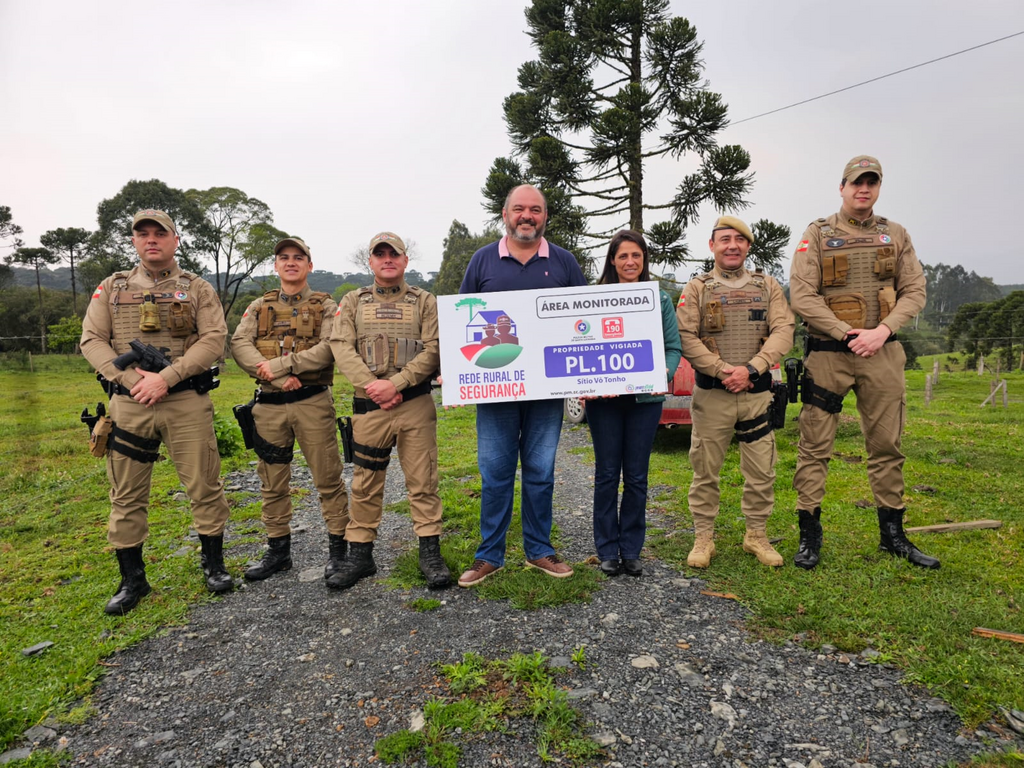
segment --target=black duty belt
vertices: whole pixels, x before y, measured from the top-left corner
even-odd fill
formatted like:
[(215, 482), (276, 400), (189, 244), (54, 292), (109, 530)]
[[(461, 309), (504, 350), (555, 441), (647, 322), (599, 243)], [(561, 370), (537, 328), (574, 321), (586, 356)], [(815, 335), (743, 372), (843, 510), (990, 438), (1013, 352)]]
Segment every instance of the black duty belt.
[[(106, 393), (110, 397), (117, 395), (131, 396), (130, 392), (131, 388), (126, 387), (118, 383), (105, 379), (101, 374), (97, 374), (97, 379)], [(167, 394), (173, 394), (189, 390), (197, 389), (195, 380), (199, 377), (190, 377), (169, 388)]]
[(327, 390), (329, 386), (323, 385), (308, 385), (295, 390), (284, 392), (271, 392), (258, 390), (255, 396), (255, 402), (259, 404), (265, 404), (276, 405), (294, 403), (308, 399)]
[[(417, 397), (424, 395), (429, 394), (431, 390), (430, 381), (428, 380), (418, 385), (413, 386), (401, 391), (404, 403)], [(380, 409), (380, 405), (368, 398), (353, 398), (353, 414), (363, 414)]]
[[(713, 376), (707, 375), (695, 370), (695, 381), (698, 387), (702, 389), (719, 389), (726, 390), (722, 381)], [(757, 393), (771, 390), (772, 380), (771, 372), (766, 372), (753, 380), (754, 387), (746, 392)]]
[[(849, 342), (853, 337), (849, 337), (843, 340), (823, 339), (819, 339), (808, 335), (805, 340), (805, 344), (806, 352), (820, 351), (837, 352), (851, 352), (849, 346)], [(891, 334), (884, 343), (889, 343), (897, 340), (896, 334)]]

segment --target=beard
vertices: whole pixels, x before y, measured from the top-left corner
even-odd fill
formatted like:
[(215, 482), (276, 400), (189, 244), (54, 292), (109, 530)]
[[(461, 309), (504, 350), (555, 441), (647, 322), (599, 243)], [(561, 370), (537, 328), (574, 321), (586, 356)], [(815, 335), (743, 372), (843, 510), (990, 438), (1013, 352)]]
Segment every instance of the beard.
[(518, 233), (518, 227), (514, 228), (508, 224), (506, 227), (506, 232), (509, 238), (521, 243), (531, 243), (539, 241), (544, 235), (546, 228), (546, 221), (538, 227), (534, 224), (534, 232), (529, 235), (522, 235)]

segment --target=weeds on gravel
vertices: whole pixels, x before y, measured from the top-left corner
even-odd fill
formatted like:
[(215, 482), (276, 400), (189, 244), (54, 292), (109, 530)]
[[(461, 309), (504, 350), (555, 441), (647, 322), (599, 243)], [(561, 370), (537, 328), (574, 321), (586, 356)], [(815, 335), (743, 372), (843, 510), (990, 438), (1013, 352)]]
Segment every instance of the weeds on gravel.
[(441, 607), (442, 604), (440, 600), (420, 598), (417, 598), (408, 602), (407, 605), (410, 609), (421, 613), (433, 611)]
[[(734, 592), (755, 613), (749, 625), (768, 639), (796, 639), (814, 647), (827, 643), (851, 654), (870, 646), (904, 669), (908, 682), (923, 684), (950, 703), (971, 728), (995, 715), (999, 706), (1020, 709), (1024, 699), (1024, 646), (972, 636), (974, 626), (1017, 632), (1024, 623), (1024, 507), (1019, 503), (1024, 488), (1020, 468), (1024, 460), (1024, 372), (1005, 373), (1011, 395), (1010, 408), (978, 408), (989, 391), (989, 377), (961, 371), (943, 373), (930, 406), (923, 405), (924, 371), (908, 371), (908, 423), (904, 439), (907, 527), (990, 518), (1003, 521), (1000, 529), (940, 533), (910, 533), (911, 541), (943, 562), (939, 571), (924, 571), (878, 551), (878, 521), (866, 475), (866, 455), (852, 394), (842, 412), (823, 510), (824, 544), (820, 566), (808, 573), (791, 565), (799, 541), (792, 481), (796, 460), (798, 404), (790, 405), (787, 427), (776, 433), (778, 453), (775, 512), (768, 522), (768, 538), (782, 538), (776, 546), (787, 562), (783, 568), (768, 570), (740, 550), (744, 525), (739, 511), (743, 480), (734, 446), (722, 471), (722, 511), (715, 525), (718, 554), (706, 572), (698, 572), (718, 591)], [(685, 498), (692, 474), (686, 457), (688, 434), (660, 431), (651, 463), (650, 486), (667, 488), (655, 504), (668, 514), (664, 532), (648, 529), (648, 545), (655, 555), (683, 569), (693, 536)], [(929, 358), (921, 358), (926, 371), (932, 368)]]
[(429, 766), (456, 768), (462, 751), (452, 740), (495, 730), (514, 732), (515, 720), (525, 718), (535, 724), (538, 755), (546, 762), (556, 760), (578, 766), (591, 763), (603, 755), (601, 748), (582, 734), (583, 724), (578, 713), (569, 705), (565, 692), (556, 687), (553, 673), (547, 666), (547, 659), (538, 652), (531, 654), (516, 654), (505, 661), (489, 661), (477, 654), (466, 653), (461, 662), (441, 666), (453, 698), (438, 697), (427, 701), (424, 706), (425, 729), (418, 733), (400, 731), (378, 740), (375, 746), (376, 756), (384, 763), (411, 762), (423, 756)]

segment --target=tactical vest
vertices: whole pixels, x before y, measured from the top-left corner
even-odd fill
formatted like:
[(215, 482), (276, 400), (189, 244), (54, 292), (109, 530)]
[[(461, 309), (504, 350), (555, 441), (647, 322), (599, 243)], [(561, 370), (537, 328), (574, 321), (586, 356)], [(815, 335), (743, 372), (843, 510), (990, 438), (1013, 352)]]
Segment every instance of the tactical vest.
[(355, 323), (357, 338), (357, 348), (361, 357), (373, 374), (378, 378), (388, 377), (403, 369), (408, 362), (425, 347), (421, 340), (421, 320), (418, 302), (423, 290), (414, 286), (408, 286), (405, 294), (400, 300), (393, 302), (379, 302), (374, 300), (374, 287), (368, 286), (358, 290)]
[(823, 218), (816, 221), (821, 233), (821, 291), (826, 303), (837, 318), (856, 328), (873, 329), (891, 312), (896, 302), (894, 283), (897, 267), (896, 248), (889, 233), (889, 227), (886, 219), (878, 216), (874, 230), (862, 230), (852, 234), (839, 233)]
[(716, 278), (712, 272), (698, 277), (704, 284), (700, 297), (700, 338), (708, 349), (718, 354), (729, 365), (745, 365), (754, 357), (769, 335), (768, 315), (769, 292), (764, 275), (759, 271), (749, 275), (748, 281), (740, 287), (730, 287)]
[[(257, 336), (254, 342), (258, 352), (267, 360), (310, 349), (319, 342), (324, 318), (324, 302), (330, 295), (322, 292), (313, 292), (300, 304), (294, 305), (281, 300), (281, 290), (273, 290), (264, 294), (262, 306), (256, 310), (257, 322)], [(305, 385), (333, 385), (333, 365), (326, 368), (294, 375)]]
[(129, 272), (115, 272), (111, 288), (110, 309), (112, 317), (112, 347), (119, 355), (132, 351), (129, 342), (136, 339), (158, 348), (169, 350), (166, 354), (171, 360), (180, 357), (198, 338), (196, 322), (196, 298), (191, 291), (191, 284), (198, 276), (187, 272), (157, 281), (153, 289), (135, 289), (128, 286)]

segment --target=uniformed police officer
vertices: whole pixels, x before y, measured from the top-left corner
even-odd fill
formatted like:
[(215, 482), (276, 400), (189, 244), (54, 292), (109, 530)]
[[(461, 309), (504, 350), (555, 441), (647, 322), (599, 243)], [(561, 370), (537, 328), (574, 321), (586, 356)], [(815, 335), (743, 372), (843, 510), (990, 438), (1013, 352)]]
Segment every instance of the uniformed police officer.
[(683, 354), (695, 370), (696, 383), (691, 410), (693, 420), (690, 457), (694, 475), (689, 491), (689, 507), (694, 520), (695, 542), (687, 560), (689, 567), (707, 568), (715, 552), (713, 533), (720, 500), (720, 470), (734, 433), (739, 441), (744, 488), (741, 505), (747, 527), (742, 548), (767, 566), (782, 566), (783, 560), (766, 538), (766, 522), (773, 508), (776, 452), (769, 410), (772, 399), (770, 368), (792, 347), (795, 322), (778, 281), (758, 270), (751, 274), (743, 265), (754, 238), (748, 226), (738, 218), (722, 215), (715, 223), (709, 245), (716, 261), (713, 271), (693, 279), (685, 286), (677, 311)]
[(429, 384), (439, 365), (438, 318), (435, 296), (403, 281), (408, 259), (404, 242), (392, 232), (380, 232), (369, 243), (369, 264), (374, 276), (374, 284), (346, 294), (340, 304), (332, 331), (331, 348), (339, 371), (355, 385), (353, 412), (354, 471), (350, 517), (346, 535), (350, 550), (335, 574), (327, 580), (328, 587), (344, 589), (377, 572), (372, 553), (382, 513), (384, 482), (392, 448), (396, 444), (407, 487), (414, 529), (419, 539), (419, 566), (430, 588), (448, 587), (451, 575), (440, 554), (442, 504), (438, 495), (436, 412)]
[(798, 456), (794, 485), (798, 495), (800, 545), (795, 564), (808, 570), (818, 564), (822, 540), (821, 505), (843, 397), (854, 389), (868, 456), (868, 477), (878, 509), (880, 548), (924, 568), (939, 568), (939, 560), (921, 553), (905, 536), (903, 525), (904, 457), (899, 448), (905, 420), (905, 354), (894, 334), (926, 305), (926, 281), (909, 235), (901, 225), (873, 213), (882, 181), (882, 169), (876, 157), (856, 156), (846, 165), (839, 190), (843, 201), (840, 212), (813, 222), (802, 236), (792, 263), (791, 298), (794, 311), (802, 317), (809, 331), (803, 381)]
[[(124, 614), (150, 592), (141, 551), (148, 534), (147, 511), (153, 462), (159, 458), (159, 443), (164, 442), (189, 498), (195, 527), (201, 542), (201, 562), (209, 591), (219, 593), (231, 590), (234, 584), (224, 565), (222, 547), (229, 510), (220, 478), (220, 461), (213, 425), (213, 406), (205, 390), (210, 382), (209, 370), (223, 352), (227, 330), (220, 301), (209, 283), (179, 268), (174, 257), (179, 240), (172, 218), (161, 210), (142, 210), (134, 216), (131, 236), (141, 262), (133, 269), (108, 276), (95, 290), (84, 320), (80, 347), (85, 357), (104, 379), (114, 426), (106, 454), (111, 506), (107, 537), (116, 554), (122, 579), (118, 589), (104, 609), (109, 614)], [(135, 339), (162, 350), (173, 363), (157, 373), (129, 365), (122, 371), (113, 364), (118, 356), (132, 351), (129, 343)]]
[(329, 559), (325, 569), (325, 579), (334, 573), (346, 554), (345, 530), (348, 522), (348, 503), (338, 446), (334, 405), (331, 390), (334, 363), (329, 344), (330, 330), (337, 307), (329, 294), (311, 291), (307, 279), (313, 268), (309, 247), (299, 238), (285, 238), (276, 244), (274, 268), (281, 280), (281, 289), (269, 291), (249, 305), (231, 340), (231, 350), (236, 363), (259, 382), (252, 413), (256, 429), (255, 441), (262, 496), (262, 518), (267, 531), (268, 548), (260, 562), (245, 571), (246, 580), (260, 580), (292, 567), (290, 544), (292, 508), (290, 485), (294, 442), (297, 438), (319, 493), (322, 512), (328, 529)]

